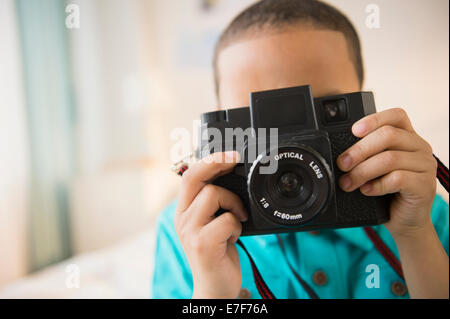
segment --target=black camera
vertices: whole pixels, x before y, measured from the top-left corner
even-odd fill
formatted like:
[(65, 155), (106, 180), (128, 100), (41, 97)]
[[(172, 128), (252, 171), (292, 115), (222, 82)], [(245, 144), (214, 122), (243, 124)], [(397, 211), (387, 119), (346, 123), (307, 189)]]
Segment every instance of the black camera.
[(354, 123), (365, 116), (376, 112), (373, 94), (369, 92), (358, 92), (333, 96), (313, 98), (310, 85), (250, 93), (250, 107), (244, 107), (205, 113), (201, 117), (199, 158), (212, 153), (233, 150), (239, 151), (242, 159), (232, 172), (214, 180), (213, 184), (229, 189), (241, 198), (249, 214), (249, 220), (243, 224), (243, 235), (251, 235), (299, 231), (307, 231), (331, 228), (357, 227), (381, 224), (388, 221), (390, 196), (371, 197), (365, 196), (358, 190), (349, 193), (341, 190), (337, 182), (342, 173), (336, 165), (336, 158), (358, 140), (351, 132), (351, 128)]

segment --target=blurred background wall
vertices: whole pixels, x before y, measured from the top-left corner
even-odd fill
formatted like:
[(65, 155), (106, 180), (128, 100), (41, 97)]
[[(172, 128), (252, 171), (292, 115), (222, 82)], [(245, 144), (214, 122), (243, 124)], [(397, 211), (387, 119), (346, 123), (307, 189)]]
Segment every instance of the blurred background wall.
[[(213, 109), (216, 105), (211, 70), (212, 49), (220, 32), (233, 16), (254, 1), (246, 0), (183, 0), (175, 1), (153, 0), (38, 0), (41, 10), (30, 10), (28, 1), (0, 0), (0, 285), (69, 256), (113, 245), (134, 234), (150, 228), (159, 212), (175, 197), (178, 178), (170, 172), (170, 147), (175, 143), (169, 138), (173, 128), (184, 127), (192, 131), (193, 121), (202, 112)], [(374, 91), (379, 109), (401, 106), (407, 110), (418, 132), (431, 143), (436, 153), (448, 166), (449, 68), (448, 0), (402, 0), (329, 0), (328, 2), (343, 10), (355, 24), (361, 37), (366, 70), (365, 89)], [(67, 28), (65, 20), (69, 13), (62, 11), (70, 4), (75, 4), (79, 10), (80, 28)], [(366, 8), (373, 3), (379, 8), (380, 28), (368, 28)], [(49, 75), (57, 65), (64, 65), (64, 71), (55, 72), (55, 78)], [(37, 77), (30, 67), (46, 66)], [(57, 96), (69, 99), (70, 108), (65, 104)], [(39, 23), (39, 19), (48, 16), (47, 23)], [(45, 129), (48, 135), (37, 136)], [(30, 40), (27, 31), (35, 35)], [(62, 108), (73, 112), (67, 115)], [(46, 170), (38, 169), (43, 164)]]

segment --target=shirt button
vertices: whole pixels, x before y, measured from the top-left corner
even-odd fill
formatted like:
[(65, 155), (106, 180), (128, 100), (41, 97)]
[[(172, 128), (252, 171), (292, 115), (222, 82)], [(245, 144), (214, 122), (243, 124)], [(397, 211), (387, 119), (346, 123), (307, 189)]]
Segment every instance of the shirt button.
[(328, 279), (326, 273), (320, 270), (317, 270), (313, 275), (313, 280), (316, 285), (321, 286), (325, 285), (326, 284)]
[(251, 295), (250, 291), (248, 289), (244, 288), (242, 288), (239, 293), (238, 299), (250, 299)]
[(396, 281), (392, 283), (391, 288), (392, 293), (396, 296), (403, 296), (406, 294), (407, 290), (406, 286), (401, 282), (400, 281)]
[(308, 232), (309, 234), (314, 236), (315, 235), (321, 234), (320, 233), (320, 231), (312, 231)]

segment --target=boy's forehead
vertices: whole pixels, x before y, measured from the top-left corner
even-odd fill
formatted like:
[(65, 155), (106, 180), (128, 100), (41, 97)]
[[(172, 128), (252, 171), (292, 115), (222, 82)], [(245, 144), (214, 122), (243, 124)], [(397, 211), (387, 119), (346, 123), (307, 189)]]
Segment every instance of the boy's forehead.
[(343, 34), (339, 32), (326, 30), (297, 30), (264, 35), (259, 35), (236, 42), (222, 50), (218, 56), (217, 67), (219, 82), (219, 102), (222, 107), (234, 107), (248, 105), (248, 97), (250, 92), (291, 86), (311, 84), (315, 96), (356, 91), (360, 89), (357, 74), (349, 53), (347, 42)]

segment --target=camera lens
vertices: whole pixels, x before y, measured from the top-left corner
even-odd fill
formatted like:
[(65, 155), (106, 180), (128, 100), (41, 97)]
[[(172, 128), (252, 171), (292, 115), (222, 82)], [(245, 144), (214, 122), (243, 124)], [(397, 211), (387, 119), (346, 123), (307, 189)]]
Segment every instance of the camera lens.
[[(266, 154), (259, 156), (252, 166), (249, 173), (247, 183), (250, 200), (254, 206), (259, 208), (258, 212), (267, 219), (283, 226), (295, 226), (309, 221), (322, 211), (327, 205), (332, 192), (331, 174), (328, 166), (321, 156), (312, 149), (304, 145), (290, 144), (270, 151)], [(276, 161), (277, 167), (275, 172), (268, 174), (261, 173), (260, 168), (272, 161)]]
[(283, 195), (287, 197), (291, 197), (298, 196), (299, 191), (302, 187), (302, 178), (293, 172), (287, 172), (283, 174), (282, 174), (278, 180), (277, 187), (279, 192)]

